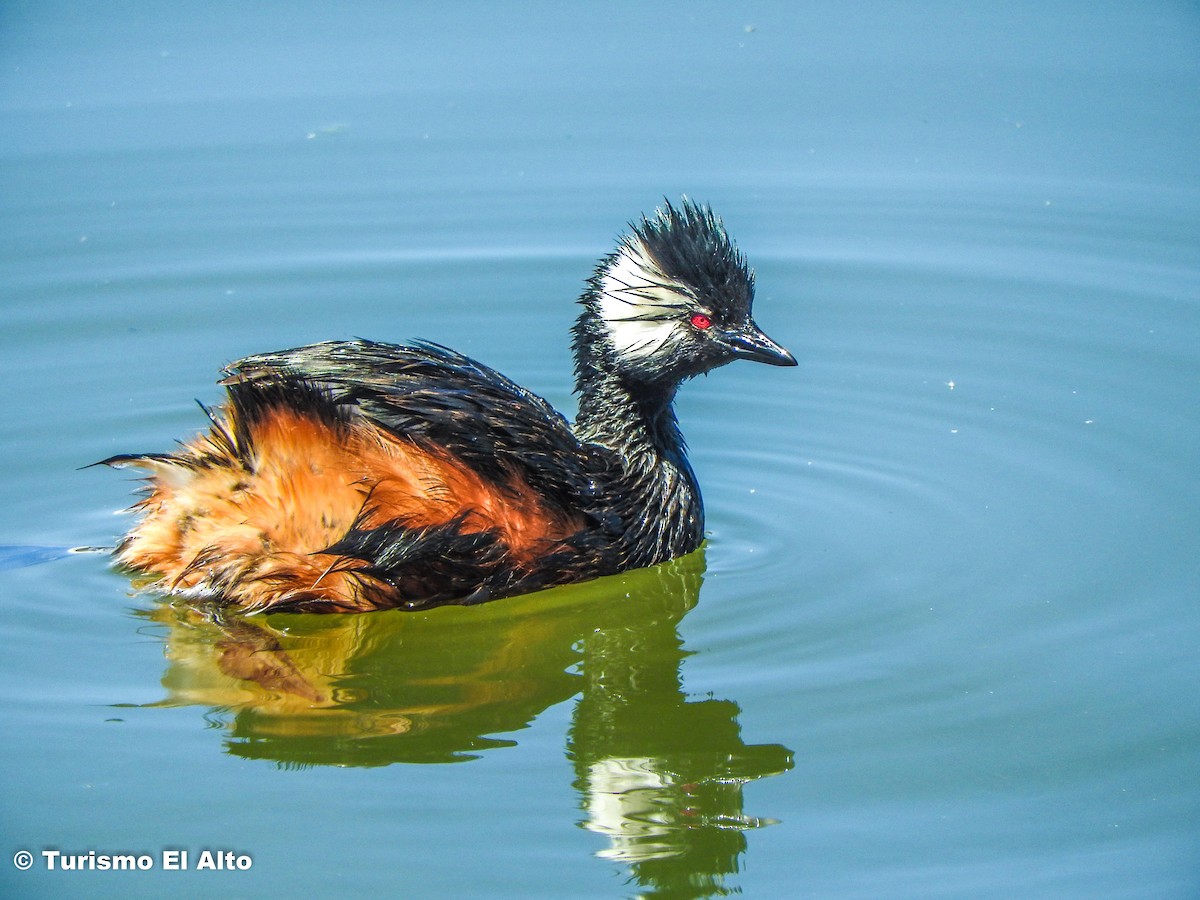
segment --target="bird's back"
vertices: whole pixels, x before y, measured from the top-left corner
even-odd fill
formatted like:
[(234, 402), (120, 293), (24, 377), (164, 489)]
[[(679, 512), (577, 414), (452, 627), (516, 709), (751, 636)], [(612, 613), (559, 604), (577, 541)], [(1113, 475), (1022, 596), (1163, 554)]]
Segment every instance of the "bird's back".
[(610, 451), (578, 441), (567, 422), (543, 400), (475, 361), (432, 344), (396, 345), (359, 341), (328, 343), (246, 358), (226, 369), (227, 405), (212, 416), (212, 428), (171, 456), (119, 456), (109, 462), (138, 464), (151, 470), (146, 497), (138, 504), (146, 516), (119, 547), (119, 560), (133, 568), (158, 574), (162, 588), (231, 598), (246, 609), (360, 610), (480, 601), (601, 574), (611, 568), (602, 499), (614, 468)]

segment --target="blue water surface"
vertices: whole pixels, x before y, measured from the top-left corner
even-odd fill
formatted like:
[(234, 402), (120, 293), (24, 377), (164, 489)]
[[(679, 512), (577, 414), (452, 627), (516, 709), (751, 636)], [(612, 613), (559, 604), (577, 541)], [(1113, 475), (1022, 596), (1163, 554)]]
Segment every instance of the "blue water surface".
[[(0, 363), (5, 385), (0, 478), (0, 894), (17, 897), (397, 894), (436, 897), (1192, 897), (1200, 893), (1200, 565), (1200, 404), (1200, 11), (1191, 3), (932, 3), (281, 4), (9, 2), (0, 7)], [(332, 338), (434, 339), (482, 359), (572, 413), (569, 329), (582, 283), (628, 220), (683, 194), (714, 205), (757, 271), (756, 320), (801, 360), (795, 371), (739, 363), (683, 387), (677, 409), (706, 498), (709, 538), (702, 552), (655, 569), (476, 608), (344, 617), (224, 615), (141, 592), (101, 554), (67, 552), (116, 542), (137, 485), (125, 474), (86, 465), (120, 452), (163, 451), (202, 428), (221, 365), (246, 354)], [(149, 857), (146, 871), (48, 870), (53, 854)], [(205, 849), (251, 859), (246, 870), (198, 869)], [(165, 870), (164, 851), (188, 851), (188, 871)]]

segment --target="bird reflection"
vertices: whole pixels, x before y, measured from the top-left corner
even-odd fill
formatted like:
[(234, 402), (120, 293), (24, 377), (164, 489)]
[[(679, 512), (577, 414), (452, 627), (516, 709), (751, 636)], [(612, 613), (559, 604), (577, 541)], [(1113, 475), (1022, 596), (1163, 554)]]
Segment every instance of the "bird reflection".
[(585, 828), (608, 839), (597, 855), (626, 865), (649, 894), (701, 897), (724, 893), (723, 877), (735, 871), (746, 846), (745, 831), (771, 822), (743, 813), (742, 785), (792, 768), (792, 752), (778, 744), (747, 745), (741, 738), (736, 702), (686, 697), (679, 668), (687, 654), (676, 626), (697, 601), (705, 565), (702, 550), (669, 563), (588, 583), (468, 609), (451, 607), (425, 612), (338, 616), (275, 615), (261, 619), (227, 615), (217, 608), (165, 604), (140, 613), (161, 628), (169, 665), (162, 681), (169, 695), (154, 706), (202, 705), (227, 730), (226, 751), (239, 757), (272, 760), (284, 766), (376, 766), (397, 763), (444, 763), (472, 759), (490, 748), (515, 745), (514, 736), (545, 709), (578, 695), (565, 750), (573, 764)]

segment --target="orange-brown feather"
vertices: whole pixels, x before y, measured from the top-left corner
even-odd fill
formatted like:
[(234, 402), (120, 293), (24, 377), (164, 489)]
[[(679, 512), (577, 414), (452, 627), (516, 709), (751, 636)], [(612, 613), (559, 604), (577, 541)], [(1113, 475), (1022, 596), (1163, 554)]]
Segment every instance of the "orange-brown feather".
[(214, 429), (185, 445), (175, 457), (139, 460), (151, 470), (146, 497), (134, 507), (145, 516), (119, 549), (119, 559), (127, 566), (159, 576), (158, 586), (174, 590), (217, 590), (246, 608), (262, 608), (293, 599), (325, 601), (349, 609), (365, 609), (359, 590), (364, 562), (321, 553), (355, 525), (371, 528), (398, 521), (409, 527), (440, 525), (460, 518), (465, 531), (494, 531), (518, 568), (583, 526), (577, 515), (547, 506), (514, 470), (503, 483), (490, 482), (453, 457), (392, 434), (364, 419), (347, 426), (281, 406), (260, 415), (248, 427), (249, 460), (241, 459), (224, 435), (238, 433), (228, 411)]

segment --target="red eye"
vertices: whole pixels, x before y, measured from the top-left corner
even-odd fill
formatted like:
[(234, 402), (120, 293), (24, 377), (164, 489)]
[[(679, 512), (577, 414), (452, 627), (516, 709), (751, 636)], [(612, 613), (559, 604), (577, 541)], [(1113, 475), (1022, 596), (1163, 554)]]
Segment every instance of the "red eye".
[(702, 313), (693, 313), (690, 318), (690, 324), (696, 328), (702, 330), (708, 330), (712, 325), (712, 321), (710, 317)]

